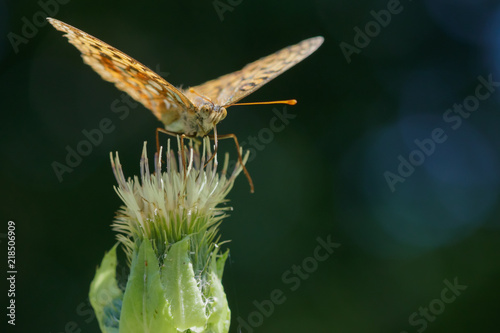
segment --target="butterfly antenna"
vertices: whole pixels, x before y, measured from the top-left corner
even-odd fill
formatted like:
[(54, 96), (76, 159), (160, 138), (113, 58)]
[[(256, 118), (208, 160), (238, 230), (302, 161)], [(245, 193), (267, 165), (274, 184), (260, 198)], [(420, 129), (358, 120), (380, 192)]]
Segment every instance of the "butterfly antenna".
[(276, 104), (282, 104), (293, 105), (297, 104), (297, 100), (293, 99), (289, 100), (283, 100), (275, 101), (259, 102), (239, 103), (235, 103), (224, 106), (226, 108), (231, 107), (229, 106), (244, 105), (257, 105)]
[(208, 98), (198, 93), (192, 88), (190, 88), (189, 91), (194, 94), (205, 100), (214, 106), (214, 103)]

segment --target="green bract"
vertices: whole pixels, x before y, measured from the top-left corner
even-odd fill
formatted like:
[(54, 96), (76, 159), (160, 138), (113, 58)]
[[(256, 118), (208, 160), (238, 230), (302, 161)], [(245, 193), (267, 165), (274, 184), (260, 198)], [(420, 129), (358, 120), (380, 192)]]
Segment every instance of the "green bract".
[(226, 177), (228, 156), (221, 174), (217, 173), (217, 158), (204, 166), (210, 155), (208, 138), (203, 143), (202, 155), (199, 146), (183, 149), (177, 162), (174, 153), (168, 147), (166, 159), (166, 172), (161, 172), (161, 160), (155, 155), (155, 173), (150, 174), (145, 144), (141, 161), (141, 177), (125, 180), (118, 157), (112, 158), (113, 171), (118, 182), (117, 193), (125, 204), (120, 210), (113, 228), (119, 232), (118, 239), (124, 246), (130, 268), (130, 272), (124, 292), (119, 288), (116, 279), (116, 245), (104, 257), (91, 285), (89, 296), (102, 332), (127, 333), (152, 332), (156, 333), (195, 332), (217, 333), (228, 332), (230, 323), (230, 311), (221, 281), (224, 264), (229, 251), (220, 255), (217, 234), (219, 224), (229, 207), (219, 207), (232, 187), (236, 177), (242, 170), (241, 165), (237, 166), (230, 176)]

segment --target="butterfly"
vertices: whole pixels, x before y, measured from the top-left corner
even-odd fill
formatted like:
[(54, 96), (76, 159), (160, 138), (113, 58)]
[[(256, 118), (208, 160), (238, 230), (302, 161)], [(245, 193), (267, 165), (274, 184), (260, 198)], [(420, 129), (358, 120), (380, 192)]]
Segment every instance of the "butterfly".
[(203, 137), (214, 131), (215, 153), (217, 149), (217, 139), (230, 138), (234, 139), (238, 153), (238, 158), (249, 181), (252, 193), (254, 188), (251, 178), (243, 163), (237, 138), (234, 134), (217, 135), (216, 125), (227, 116), (227, 107), (236, 105), (273, 104), (285, 104), (294, 105), (297, 101), (291, 100), (250, 103), (236, 103), (276, 77), (306, 58), (320, 47), (324, 40), (321, 36), (310, 38), (246, 65), (240, 70), (187, 89), (177, 88), (141, 63), (119, 50), (75, 27), (53, 18), (46, 18), (57, 30), (67, 33), (63, 35), (80, 51), (84, 62), (90, 66), (105, 80), (114, 83), (117, 88), (127, 93), (134, 99), (142, 104), (152, 112), (164, 124), (165, 129), (161, 128), (157, 129), (157, 146), (158, 144), (158, 131), (185, 137)]

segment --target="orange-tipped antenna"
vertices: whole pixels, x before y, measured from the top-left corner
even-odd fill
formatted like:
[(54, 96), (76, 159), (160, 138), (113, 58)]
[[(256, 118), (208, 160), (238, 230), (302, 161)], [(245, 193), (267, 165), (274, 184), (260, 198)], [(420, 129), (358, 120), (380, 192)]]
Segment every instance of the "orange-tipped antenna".
[(198, 93), (192, 88), (190, 88), (189, 91), (200, 97), (213, 105), (215, 104), (208, 98)]
[(297, 100), (293, 99), (289, 100), (272, 101), (264, 102), (258, 102), (240, 103), (235, 103), (224, 106), (227, 108), (231, 106), (240, 105), (256, 105), (275, 104), (282, 104), (293, 105), (297, 104)]

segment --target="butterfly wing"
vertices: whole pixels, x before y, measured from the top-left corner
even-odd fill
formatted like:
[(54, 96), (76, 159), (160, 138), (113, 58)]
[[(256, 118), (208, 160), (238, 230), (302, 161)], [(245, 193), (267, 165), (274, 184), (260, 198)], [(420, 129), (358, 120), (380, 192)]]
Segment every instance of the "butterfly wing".
[(285, 48), (279, 51), (249, 64), (240, 70), (223, 76), (192, 88), (195, 92), (208, 98), (218, 105), (225, 106), (238, 101), (250, 94), (295, 65), (313, 53), (324, 41), (323, 37), (320, 36), (307, 39), (297, 44)]
[(192, 111), (193, 106), (189, 99), (180, 91), (157, 74), (136, 60), (122, 52), (98, 39), (70, 25), (55, 19), (47, 18), (50, 23), (58, 30), (66, 33), (65, 37), (81, 52), (85, 63), (92, 67), (103, 79), (114, 83), (117, 88), (127, 93), (134, 99), (152, 111), (155, 116), (167, 125), (180, 118), (181, 112)]

